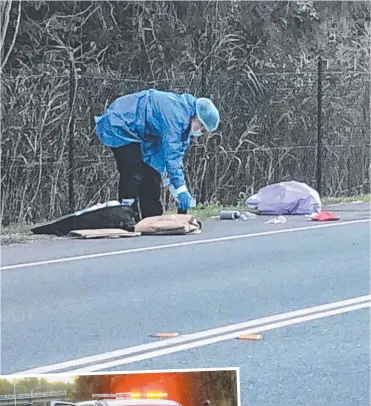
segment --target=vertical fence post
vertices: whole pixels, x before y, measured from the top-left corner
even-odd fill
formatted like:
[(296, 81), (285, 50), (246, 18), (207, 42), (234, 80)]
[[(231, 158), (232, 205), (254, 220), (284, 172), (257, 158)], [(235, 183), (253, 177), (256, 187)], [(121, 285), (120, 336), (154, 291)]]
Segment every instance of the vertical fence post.
[(322, 191), (322, 137), (322, 96), (323, 98), (322, 91), (322, 59), (319, 55), (318, 62), (318, 81), (317, 104), (318, 108), (317, 115), (317, 137), (316, 160), (316, 188), (321, 197)]
[(69, 150), (68, 159), (68, 181), (69, 203), (69, 208), (71, 213), (75, 211), (74, 181), (74, 165), (75, 161), (74, 134), (75, 120), (74, 105), (75, 87), (76, 85), (74, 75), (74, 68), (72, 59), (70, 63), (69, 98), (69, 112), (70, 116), (69, 123), (69, 144), (68, 152)]

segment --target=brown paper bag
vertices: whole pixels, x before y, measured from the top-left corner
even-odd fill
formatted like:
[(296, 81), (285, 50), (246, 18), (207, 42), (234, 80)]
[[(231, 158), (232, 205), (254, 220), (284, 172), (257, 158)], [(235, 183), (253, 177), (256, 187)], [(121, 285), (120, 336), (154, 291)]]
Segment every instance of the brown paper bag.
[(183, 235), (190, 234), (199, 233), (201, 229), (201, 224), (193, 215), (187, 214), (167, 214), (162, 216), (149, 217), (142, 220), (136, 224), (135, 228), (135, 232), (139, 232), (143, 235)]

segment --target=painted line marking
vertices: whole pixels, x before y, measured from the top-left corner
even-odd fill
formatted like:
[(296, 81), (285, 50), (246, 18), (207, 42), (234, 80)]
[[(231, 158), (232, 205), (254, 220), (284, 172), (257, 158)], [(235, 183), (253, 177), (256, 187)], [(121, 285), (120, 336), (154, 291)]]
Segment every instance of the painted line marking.
[(371, 221), (371, 219), (363, 219), (361, 220), (356, 220), (339, 223), (324, 224), (301, 227), (286, 229), (273, 230), (262, 232), (221, 237), (199, 240), (188, 241), (184, 242), (167, 244), (137, 248), (108, 252), (69, 257), (60, 258), (27, 263), (22, 263), (0, 267), (0, 271), (10, 270), (62, 263), (106, 257), (135, 253), (160, 250), (178, 247), (182, 247), (196, 245), (205, 244), (251, 238), (288, 233), (326, 228), (338, 227), (369, 222)]
[(371, 303), (363, 303), (361, 304), (355, 305), (307, 316), (292, 319), (266, 325), (266, 326), (254, 328), (241, 332), (224, 335), (209, 339), (202, 340), (186, 344), (176, 346), (165, 349), (154, 351), (109, 362), (94, 365), (69, 371), (74, 373), (91, 372), (132, 363), (155, 358), (208, 345), (209, 345), (236, 338), (241, 333), (245, 335), (249, 334), (253, 334), (265, 331), (276, 329), (317, 319), (319, 319), (336, 315), (369, 307), (371, 307)]
[(179, 344), (190, 345), (199, 342), (204, 342), (204, 339), (218, 339), (227, 333), (231, 333), (233, 338), (247, 334), (254, 334), (263, 330), (259, 330), (264, 325), (271, 325), (272, 323), (296, 320), (302, 316), (306, 317), (329, 311), (338, 310), (348, 306), (361, 305), (369, 306), (371, 302), (371, 295), (367, 295), (326, 304), (283, 313), (225, 326), (189, 334), (178, 337), (140, 345), (120, 349), (50, 365), (38, 367), (24, 371), (18, 372), (19, 374), (30, 373), (50, 373), (77, 367), (111, 360), (115, 358), (123, 357), (145, 352), (147, 356), (154, 353), (153, 350), (158, 350), (163, 347), (165, 352), (172, 348), (178, 348)]

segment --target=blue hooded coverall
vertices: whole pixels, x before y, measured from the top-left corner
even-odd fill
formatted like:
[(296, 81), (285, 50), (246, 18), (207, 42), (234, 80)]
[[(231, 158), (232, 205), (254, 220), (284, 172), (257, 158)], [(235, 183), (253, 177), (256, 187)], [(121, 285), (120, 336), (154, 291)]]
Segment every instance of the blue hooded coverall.
[(104, 146), (111, 147), (115, 155), (120, 176), (120, 183), (119, 200), (139, 197), (143, 217), (162, 214), (162, 205), (159, 209), (161, 178), (167, 172), (171, 183), (175, 189), (186, 185), (183, 167), (183, 161), (184, 155), (190, 144), (191, 126), (191, 120), (196, 114), (196, 98), (190, 94), (178, 94), (150, 89), (120, 97), (113, 102), (100, 117), (95, 117), (97, 135)]

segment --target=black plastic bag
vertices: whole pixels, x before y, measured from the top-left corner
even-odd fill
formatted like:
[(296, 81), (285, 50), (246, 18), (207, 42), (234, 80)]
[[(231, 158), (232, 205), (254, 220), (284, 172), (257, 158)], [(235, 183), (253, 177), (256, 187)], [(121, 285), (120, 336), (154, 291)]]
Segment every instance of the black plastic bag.
[(93, 229), (116, 228), (134, 232), (134, 228), (139, 219), (137, 214), (130, 206), (111, 206), (109, 207), (104, 207), (78, 215), (74, 213), (63, 217), (54, 221), (34, 227), (31, 231), (35, 234), (50, 234), (59, 236), (68, 235), (70, 231), (75, 230)]

